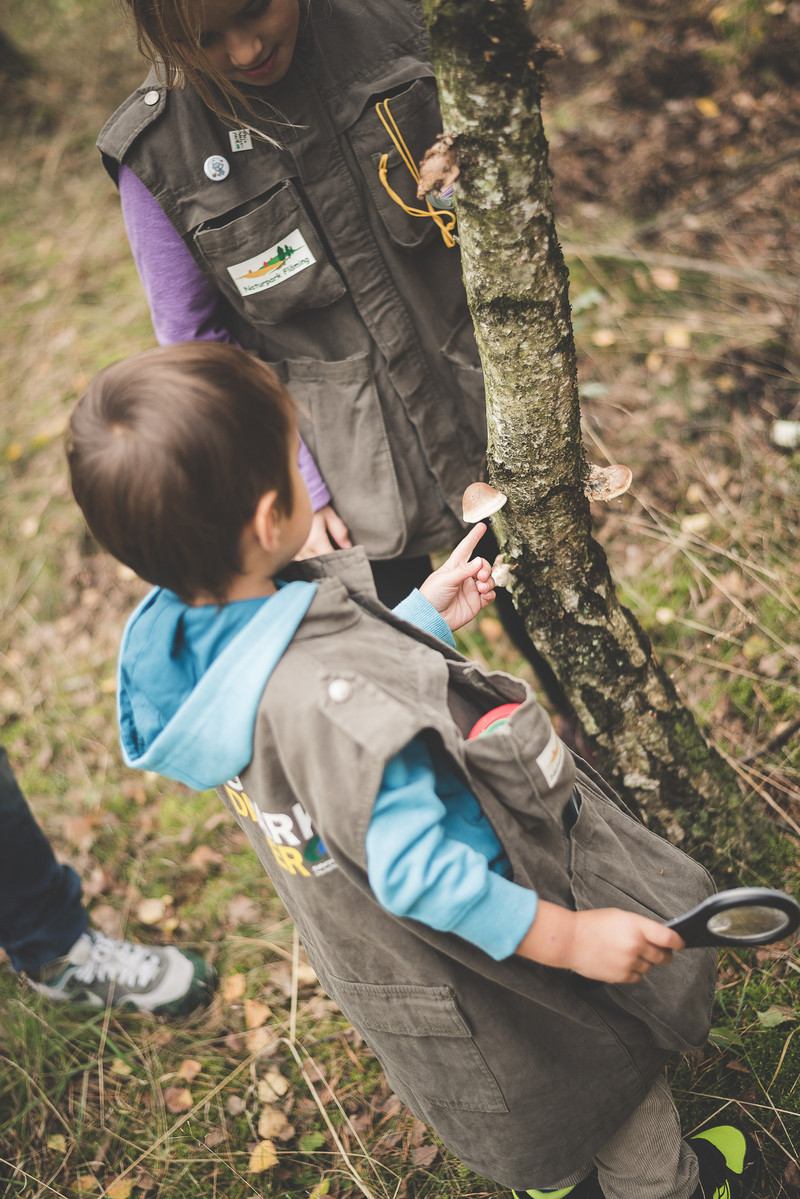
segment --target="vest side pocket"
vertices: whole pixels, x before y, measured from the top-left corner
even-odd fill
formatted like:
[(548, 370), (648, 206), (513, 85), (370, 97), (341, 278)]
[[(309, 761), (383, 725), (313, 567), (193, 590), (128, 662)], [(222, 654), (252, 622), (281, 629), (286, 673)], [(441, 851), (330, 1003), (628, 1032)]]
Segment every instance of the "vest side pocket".
[(322, 980), (325, 988), (377, 1056), (394, 1091), (413, 1110), (435, 1108), (488, 1113), (506, 1113), (508, 1109), (499, 1086), (472, 1036), (470, 1027), (458, 1006), (454, 991), (448, 986), (359, 983), (328, 976)]
[(407, 540), (407, 526), (392, 454), (377, 390), (367, 353), (361, 353), (340, 361), (332, 362), (305, 359), (291, 360), (279, 364), (278, 371), (296, 400), (299, 429), (331, 494), (333, 506), (347, 527), (353, 542), (362, 545), (368, 555), (381, 558), (394, 556), (401, 551)]

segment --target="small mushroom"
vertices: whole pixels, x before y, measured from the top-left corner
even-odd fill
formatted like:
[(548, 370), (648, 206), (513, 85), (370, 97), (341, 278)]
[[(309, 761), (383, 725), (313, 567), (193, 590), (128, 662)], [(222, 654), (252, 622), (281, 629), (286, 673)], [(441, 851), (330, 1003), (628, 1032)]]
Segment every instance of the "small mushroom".
[(462, 515), (465, 522), (473, 524), (490, 516), (501, 508), (507, 502), (507, 497), (490, 485), (482, 482), (476, 482), (469, 485), (464, 492), (462, 500)]
[(622, 495), (629, 489), (633, 478), (632, 472), (628, 467), (621, 465), (612, 465), (604, 468), (596, 465), (591, 465), (588, 478), (584, 491), (590, 501), (609, 501)]

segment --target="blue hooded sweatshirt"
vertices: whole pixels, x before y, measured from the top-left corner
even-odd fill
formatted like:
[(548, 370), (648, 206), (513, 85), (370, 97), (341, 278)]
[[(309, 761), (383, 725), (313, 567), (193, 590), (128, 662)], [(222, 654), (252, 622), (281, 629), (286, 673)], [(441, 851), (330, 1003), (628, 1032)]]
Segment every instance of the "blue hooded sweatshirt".
[[(189, 606), (165, 588), (152, 591), (133, 612), (123, 634), (118, 671), (118, 711), (123, 755), (128, 766), (154, 771), (199, 790), (215, 787), (240, 774), (252, 759), (255, 721), (263, 689), (313, 600), (318, 583), (297, 581), (279, 585), (273, 596), (232, 602), (223, 606)], [(411, 917), (437, 929), (456, 933), (498, 959), (511, 955), (529, 928), (536, 911), (536, 894), (509, 881), (509, 861), (474, 797), (417, 738), (387, 763), (365, 842), (369, 881), (378, 901), (394, 915)], [(415, 591), (395, 609), (394, 613), (454, 645), (448, 625), (422, 595)]]

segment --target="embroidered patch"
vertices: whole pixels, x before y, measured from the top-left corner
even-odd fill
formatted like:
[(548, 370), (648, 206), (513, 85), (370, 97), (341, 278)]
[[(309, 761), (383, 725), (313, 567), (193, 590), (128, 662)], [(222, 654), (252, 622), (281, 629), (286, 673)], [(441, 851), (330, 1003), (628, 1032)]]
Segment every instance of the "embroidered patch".
[(282, 282), (291, 276), (314, 264), (316, 260), (299, 229), (295, 229), (279, 243), (260, 254), (227, 268), (240, 294), (246, 296), (272, 287)]
[(549, 786), (554, 786), (561, 772), (565, 759), (565, 747), (551, 726), (551, 732), (546, 746), (536, 758), (536, 763)]
[(241, 128), (228, 131), (232, 151), (236, 152), (252, 150), (253, 146), (251, 132), (246, 128)]

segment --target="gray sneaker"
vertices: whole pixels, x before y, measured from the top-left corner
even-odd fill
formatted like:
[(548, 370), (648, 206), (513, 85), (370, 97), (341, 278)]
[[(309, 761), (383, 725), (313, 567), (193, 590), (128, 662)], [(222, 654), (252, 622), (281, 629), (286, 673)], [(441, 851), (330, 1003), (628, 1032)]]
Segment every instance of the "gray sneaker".
[(67, 954), (26, 975), (31, 987), (50, 999), (89, 1007), (126, 1006), (157, 1015), (181, 1016), (210, 1002), (216, 982), (216, 973), (211, 965), (198, 956), (173, 947), (145, 946), (107, 936), (95, 929), (88, 929)]

